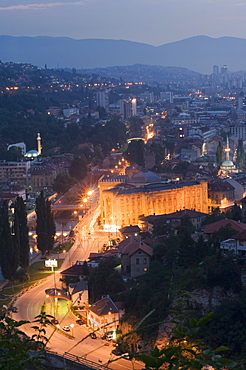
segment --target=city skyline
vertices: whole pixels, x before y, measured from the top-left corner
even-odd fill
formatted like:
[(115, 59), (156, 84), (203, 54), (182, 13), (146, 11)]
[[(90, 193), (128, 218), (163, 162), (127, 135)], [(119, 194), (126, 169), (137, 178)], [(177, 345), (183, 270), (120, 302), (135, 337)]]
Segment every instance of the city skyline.
[(123, 2), (116, 0), (12, 0), (10, 4), (9, 0), (2, 0), (0, 6), (0, 35), (25, 36), (44, 36), (69, 37), (77, 39), (97, 38), (95, 39), (122, 39), (150, 44), (156, 46), (199, 35), (204, 35), (216, 38), (227, 36), (245, 38), (244, 24), (246, 19), (242, 12), (246, 6), (246, 0), (232, 2), (228, 0), (148, 0), (127, 0)]

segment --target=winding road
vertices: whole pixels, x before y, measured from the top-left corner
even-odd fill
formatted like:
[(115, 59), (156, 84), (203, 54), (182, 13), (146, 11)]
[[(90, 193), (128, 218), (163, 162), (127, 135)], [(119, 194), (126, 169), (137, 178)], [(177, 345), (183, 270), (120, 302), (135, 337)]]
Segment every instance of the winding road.
[[(59, 322), (61, 329), (65, 326), (70, 326), (70, 333), (74, 338), (68, 337), (63, 334), (56, 331), (49, 325), (46, 329), (46, 335), (49, 339), (48, 349), (61, 355), (67, 353), (81, 357), (91, 361), (97, 364), (107, 364), (109, 359), (112, 360), (118, 358), (110, 353), (114, 347), (111, 342), (107, 342), (101, 338), (93, 339), (89, 336), (89, 330), (84, 326), (79, 326), (76, 322), (76, 318), (70, 310), (68, 301), (64, 300), (59, 300), (58, 305), (54, 306), (54, 300), (49, 297), (46, 297), (45, 290), (51, 288), (55, 285), (59, 288), (60, 271), (58, 271), (43, 280), (39, 282), (38, 285), (30, 289), (17, 299), (16, 304), (18, 308), (18, 313), (13, 313), (13, 317), (17, 320), (27, 320), (31, 322), (21, 327), (30, 337), (35, 333), (33, 328), (34, 324), (35, 316), (39, 315), (43, 304), (45, 304), (47, 314), (55, 315)], [(109, 234), (101, 231), (94, 232), (92, 228), (93, 222), (96, 218), (98, 207), (94, 207), (94, 210), (89, 212), (76, 227), (76, 241), (68, 253), (67, 251), (61, 270), (66, 269), (78, 260), (82, 261), (87, 260), (90, 252), (97, 252), (103, 244), (108, 242)], [(110, 363), (107, 368), (117, 370), (140, 369), (143, 367), (138, 363), (133, 364), (130, 360), (120, 359), (115, 362)]]

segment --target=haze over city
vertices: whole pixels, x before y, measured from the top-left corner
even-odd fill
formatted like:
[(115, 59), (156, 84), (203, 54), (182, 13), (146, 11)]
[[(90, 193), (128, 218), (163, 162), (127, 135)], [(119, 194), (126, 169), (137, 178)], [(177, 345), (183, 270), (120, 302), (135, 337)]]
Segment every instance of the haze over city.
[(245, 38), (245, 17), (244, 12), (246, 5), (246, 1), (212, 0), (126, 0), (122, 1), (118, 0), (61, 0), (57, 1), (47, 0), (14, 0), (10, 2), (6, 0), (2, 0), (0, 6), (0, 35), (25, 36), (64, 36), (79, 39), (91, 38), (114, 39), (122, 39), (146, 43), (156, 46), (198, 35), (205, 35), (216, 38), (224, 36)]

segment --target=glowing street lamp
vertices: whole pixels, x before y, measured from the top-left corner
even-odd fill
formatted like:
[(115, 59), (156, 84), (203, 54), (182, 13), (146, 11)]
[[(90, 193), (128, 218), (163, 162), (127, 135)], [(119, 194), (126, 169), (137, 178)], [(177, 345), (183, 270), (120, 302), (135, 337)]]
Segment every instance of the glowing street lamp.
[(73, 332), (74, 324), (73, 323), (71, 324), (70, 325), (72, 331), (72, 335), (73, 337)]

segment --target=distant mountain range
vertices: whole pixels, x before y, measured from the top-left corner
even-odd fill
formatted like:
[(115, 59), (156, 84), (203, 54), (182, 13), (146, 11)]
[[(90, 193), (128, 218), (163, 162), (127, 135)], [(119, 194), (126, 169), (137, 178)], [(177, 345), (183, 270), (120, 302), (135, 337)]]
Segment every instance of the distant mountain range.
[(48, 68), (66, 67), (83, 69), (88, 68), (96, 68), (112, 66), (123, 66), (137, 64), (141, 64), (165, 66), (182, 67), (201, 73), (211, 74), (213, 65), (223, 66), (225, 63), (230, 71), (246, 70), (246, 39), (231, 37), (212, 38), (205, 36), (197, 36), (175, 42), (169, 43), (156, 47), (146, 44), (123, 40), (97, 39), (83, 39), (79, 40), (63, 37), (48, 37), (44, 36), (36, 37), (26, 37), (0, 36), (0, 59), (4, 62), (11, 61), (15, 62), (28, 63), (44, 67), (46, 63)]
[(150, 65), (134, 64), (136, 65), (124, 66), (116, 66), (100, 68), (88, 69), (77, 69), (78, 73), (90, 75), (94, 74), (111, 79), (121, 80), (121, 77), (123, 81), (134, 82), (140, 82), (157, 85), (160, 84), (178, 83), (180, 87), (180, 83), (188, 87), (194, 86), (199, 82), (201, 82), (201, 74), (190, 70), (186, 68), (178, 67), (166, 67), (160, 66)]

